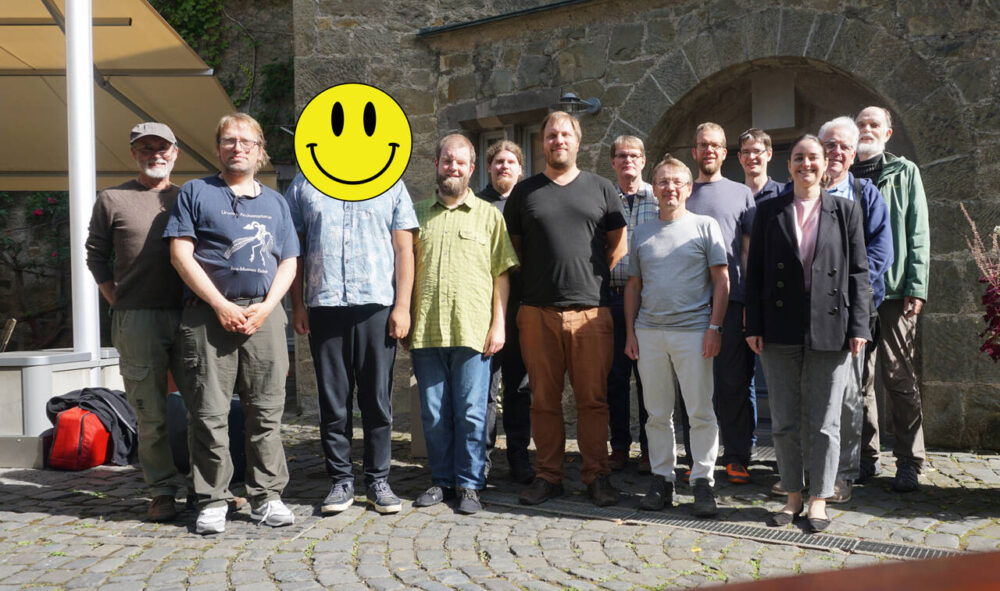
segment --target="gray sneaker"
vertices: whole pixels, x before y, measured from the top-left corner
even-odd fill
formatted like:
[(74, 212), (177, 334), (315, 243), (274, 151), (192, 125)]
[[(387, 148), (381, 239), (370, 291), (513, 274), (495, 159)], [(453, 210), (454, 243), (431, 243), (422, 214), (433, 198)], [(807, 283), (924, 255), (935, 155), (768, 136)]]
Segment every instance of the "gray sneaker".
[(694, 497), (693, 510), (694, 515), (698, 517), (709, 517), (717, 515), (717, 504), (714, 495), (713, 489), (706, 478), (698, 478), (693, 481), (693, 493)]
[(458, 496), (459, 500), (457, 510), (461, 514), (471, 515), (481, 510), (482, 506), (478, 495), (478, 491), (474, 489), (458, 488)]
[(321, 505), (321, 513), (325, 515), (338, 513), (344, 511), (354, 503), (354, 487), (352, 481), (343, 481), (334, 484)]
[(381, 514), (385, 514), (396, 513), (400, 511), (402, 506), (401, 500), (394, 494), (386, 480), (377, 480), (370, 484), (367, 491), (367, 498), (377, 512)]

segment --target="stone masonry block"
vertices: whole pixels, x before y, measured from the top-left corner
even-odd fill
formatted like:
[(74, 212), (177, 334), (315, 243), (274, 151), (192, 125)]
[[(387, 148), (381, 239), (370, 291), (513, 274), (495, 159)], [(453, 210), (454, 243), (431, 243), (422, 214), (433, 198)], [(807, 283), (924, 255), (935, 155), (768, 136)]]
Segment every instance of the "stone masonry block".
[(933, 445), (954, 448), (963, 447), (964, 416), (963, 393), (952, 384), (937, 382), (925, 383), (921, 391), (921, 400), (922, 410), (925, 417), (933, 417), (933, 420), (925, 420), (923, 425), (925, 440)]
[(918, 327), (918, 332), (922, 332), (923, 352), (923, 379), (929, 382), (958, 382), (973, 383), (979, 380), (977, 369), (978, 361), (977, 356), (986, 356), (978, 351), (980, 344), (978, 334), (981, 330), (978, 315), (961, 315), (932, 313), (922, 318)]
[[(920, 160), (924, 162), (931, 162), (943, 158), (967, 154), (974, 145), (972, 136), (962, 117), (962, 107), (958, 101), (953, 89), (941, 86), (937, 83), (937, 89), (919, 104), (909, 102), (920, 92), (907, 92), (892, 85), (885, 89), (889, 97), (905, 99), (896, 103), (905, 114), (905, 118), (913, 143), (917, 147)], [(907, 106), (914, 106), (909, 111)]]
[(716, 24), (712, 31), (712, 35), (716, 46), (716, 52), (720, 61), (720, 67), (723, 68), (746, 61), (745, 30), (745, 19), (733, 19)]
[(671, 104), (670, 100), (659, 88), (653, 80), (651, 76), (647, 75), (636, 85), (631, 96), (627, 100), (618, 113), (621, 119), (636, 129), (643, 130), (647, 133), (655, 127), (661, 117)]
[(684, 45), (684, 52), (688, 57), (699, 79), (704, 79), (719, 71), (720, 67), (715, 45), (711, 36), (709, 33), (704, 33), (697, 36)]
[(639, 56), (642, 51), (644, 28), (641, 23), (616, 26), (612, 28), (610, 38), (608, 53), (608, 59), (612, 61), (625, 61), (634, 59)]
[(787, 8), (782, 11), (781, 26), (778, 36), (778, 43), (777, 54), (781, 56), (800, 56), (804, 54), (807, 41), (815, 19), (815, 14), (810, 11)]
[(770, 8), (749, 15), (746, 22), (747, 56), (750, 60), (775, 56), (777, 49), (777, 36), (781, 13), (780, 8)]
[(880, 31), (869, 47), (868, 51), (857, 64), (853, 72), (855, 76), (867, 81), (869, 85), (876, 86), (887, 77), (898, 64), (898, 60), (911, 52), (912, 48), (898, 38), (891, 35), (884, 31)]
[(608, 55), (608, 37), (597, 37), (592, 41), (572, 46), (559, 53), (558, 63), (561, 79), (566, 83), (600, 77), (604, 75), (607, 67)]
[(844, 21), (843, 17), (837, 14), (821, 14), (816, 15), (807, 44), (805, 48), (805, 56), (822, 60), (826, 60), (830, 52), (834, 40), (837, 36), (838, 32)]
[(869, 47), (879, 31), (878, 27), (856, 20), (846, 18), (841, 25), (828, 57), (827, 61), (851, 73), (855, 67), (869, 52)]
[(669, 98), (675, 103), (697, 85), (700, 79), (693, 72), (686, 55), (681, 51), (675, 50), (661, 58), (649, 71)]

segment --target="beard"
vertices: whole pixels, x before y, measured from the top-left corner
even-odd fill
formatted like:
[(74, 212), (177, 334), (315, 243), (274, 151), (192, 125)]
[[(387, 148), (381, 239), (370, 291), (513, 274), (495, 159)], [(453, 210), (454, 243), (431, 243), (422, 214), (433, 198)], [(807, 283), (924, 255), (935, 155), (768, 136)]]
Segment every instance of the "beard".
[(885, 143), (879, 139), (874, 139), (867, 141), (859, 141), (856, 150), (858, 161), (864, 161), (869, 160), (882, 154), (885, 149)]
[(439, 194), (443, 196), (452, 197), (459, 197), (465, 193), (468, 188), (469, 177), (454, 177), (438, 174), (436, 179)]
[(712, 162), (699, 162), (698, 165), (699, 172), (707, 176), (712, 176), (720, 169), (721, 165), (721, 160), (717, 159)]
[(510, 176), (500, 176), (492, 181), (494, 188), (502, 195), (509, 193), (516, 183), (516, 179)]
[(165, 161), (165, 165), (161, 166), (155, 166), (151, 163), (139, 167), (141, 173), (148, 178), (156, 180), (161, 180), (169, 177), (175, 162)]

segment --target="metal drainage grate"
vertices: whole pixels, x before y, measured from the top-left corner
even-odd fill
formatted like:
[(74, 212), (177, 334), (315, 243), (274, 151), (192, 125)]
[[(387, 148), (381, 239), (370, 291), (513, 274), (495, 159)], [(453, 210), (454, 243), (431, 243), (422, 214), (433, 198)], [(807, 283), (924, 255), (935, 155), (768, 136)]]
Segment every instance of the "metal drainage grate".
[(919, 547), (895, 543), (864, 541), (837, 536), (820, 534), (808, 534), (787, 529), (759, 527), (720, 521), (661, 517), (651, 513), (616, 507), (600, 508), (587, 504), (554, 500), (535, 506), (520, 505), (517, 497), (511, 494), (491, 492), (484, 495), (483, 500), (496, 505), (567, 516), (604, 519), (646, 524), (656, 524), (765, 542), (791, 545), (807, 548), (871, 554), (910, 559), (924, 559), (945, 557), (959, 554), (961, 552)]

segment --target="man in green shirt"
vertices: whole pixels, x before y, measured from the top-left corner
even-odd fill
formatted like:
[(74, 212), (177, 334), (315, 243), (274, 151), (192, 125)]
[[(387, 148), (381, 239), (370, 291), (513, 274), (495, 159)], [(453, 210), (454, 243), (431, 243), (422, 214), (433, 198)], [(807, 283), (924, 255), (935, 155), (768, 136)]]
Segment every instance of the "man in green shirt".
[(412, 306), (413, 327), (410, 339), (411, 358), (418, 385), (422, 419), (433, 485), (415, 500), (414, 506), (424, 507), (458, 497), (458, 512), (472, 514), (481, 508), (477, 491), (485, 486), (486, 411), (490, 378), (490, 357), (502, 349), (505, 341), (504, 315), (509, 289), (507, 271), (518, 263), (500, 210), (475, 196), (468, 186), (476, 153), (469, 139), (455, 133), (440, 140), (435, 160), (437, 187), (434, 197), (414, 205), (421, 230), (415, 247), (416, 267)]

